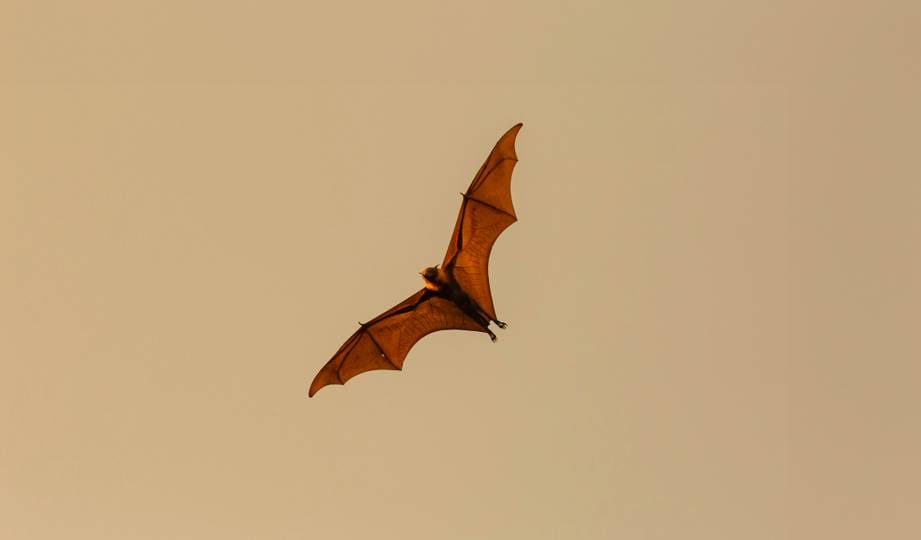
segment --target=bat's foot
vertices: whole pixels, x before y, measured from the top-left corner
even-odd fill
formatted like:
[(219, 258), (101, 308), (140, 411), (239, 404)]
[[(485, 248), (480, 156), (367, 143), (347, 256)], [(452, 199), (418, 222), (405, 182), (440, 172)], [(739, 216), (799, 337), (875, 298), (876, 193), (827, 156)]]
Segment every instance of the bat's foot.
[(488, 329), (486, 330), (492, 342), (496, 342), (497, 340), (497, 335), (490, 330)]
[(499, 328), (502, 329), (506, 329), (508, 325), (504, 322), (496, 320), (497, 321), (494, 321)]

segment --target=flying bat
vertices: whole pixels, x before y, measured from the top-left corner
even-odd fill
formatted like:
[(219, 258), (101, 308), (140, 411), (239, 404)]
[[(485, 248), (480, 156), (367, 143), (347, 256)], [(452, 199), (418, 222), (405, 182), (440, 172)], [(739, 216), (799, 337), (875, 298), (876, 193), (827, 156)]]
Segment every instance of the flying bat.
[(514, 141), (523, 124), (519, 123), (506, 132), (499, 140), (475, 176), (463, 197), (457, 220), (443, 263), (419, 271), (424, 283), (423, 288), (395, 306), (360, 326), (320, 370), (309, 387), (309, 397), (325, 386), (344, 383), (356, 375), (371, 370), (401, 370), (406, 356), (415, 343), (428, 334), (441, 330), (456, 329), (487, 333), (494, 343), (497, 335), (489, 328), (491, 322), (504, 329), (507, 325), (497, 318), (488, 280), (488, 262), (491, 250), (498, 236), (517, 219), (512, 203), (510, 187), (512, 173), (517, 161)]

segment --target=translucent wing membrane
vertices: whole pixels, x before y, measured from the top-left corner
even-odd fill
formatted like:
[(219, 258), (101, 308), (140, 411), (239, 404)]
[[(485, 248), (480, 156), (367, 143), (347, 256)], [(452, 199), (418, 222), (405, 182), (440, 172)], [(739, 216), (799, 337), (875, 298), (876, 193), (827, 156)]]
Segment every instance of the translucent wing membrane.
[(408, 352), (422, 337), (439, 330), (453, 329), (470, 330), (484, 332), (483, 328), (451, 302), (433, 295), (426, 289), (422, 289), (394, 307), (366, 323), (347, 340), (319, 372), (310, 387), (308, 396), (312, 396), (322, 387), (332, 384), (343, 384), (354, 376), (367, 371), (380, 369), (401, 370)]
[(517, 124), (502, 136), (475, 176), (464, 196), (451, 240), (442, 265), (451, 270), (461, 287), (475, 300), (491, 319), (497, 319), (491, 295), (488, 276), (488, 263), (491, 250), (497, 238), (506, 228), (517, 220), (512, 201), (510, 188), (512, 173), (517, 161), (515, 141), (522, 124)]

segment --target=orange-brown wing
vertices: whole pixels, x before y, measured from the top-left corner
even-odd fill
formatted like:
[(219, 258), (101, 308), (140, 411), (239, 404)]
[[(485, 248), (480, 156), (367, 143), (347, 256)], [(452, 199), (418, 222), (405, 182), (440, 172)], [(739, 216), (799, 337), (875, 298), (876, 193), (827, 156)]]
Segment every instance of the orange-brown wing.
[(473, 180), (463, 198), (459, 214), (443, 264), (448, 271), (452, 271), (457, 282), (479, 305), (491, 319), (496, 320), (496, 316), (490, 290), (488, 275), (488, 263), (491, 250), (498, 236), (517, 219), (512, 202), (510, 187), (512, 173), (516, 163), (515, 139), (522, 125), (518, 123), (501, 137)]
[(410, 349), (424, 336), (437, 330), (454, 329), (485, 331), (483, 327), (466, 315), (452, 302), (434, 295), (426, 289), (422, 289), (402, 302), (360, 327), (340, 348), (318, 373), (309, 388), (310, 398), (322, 387), (332, 384), (343, 384), (354, 376), (367, 371), (381, 369), (400, 370)]

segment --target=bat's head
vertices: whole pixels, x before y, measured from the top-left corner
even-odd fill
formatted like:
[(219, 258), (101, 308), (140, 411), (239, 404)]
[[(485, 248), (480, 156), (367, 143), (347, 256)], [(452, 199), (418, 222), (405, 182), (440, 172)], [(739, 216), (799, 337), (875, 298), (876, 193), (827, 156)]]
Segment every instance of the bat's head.
[(437, 265), (436, 266), (425, 268), (418, 273), (422, 276), (426, 288), (432, 290), (438, 290), (444, 281), (441, 275), (443, 271), (439, 269)]

